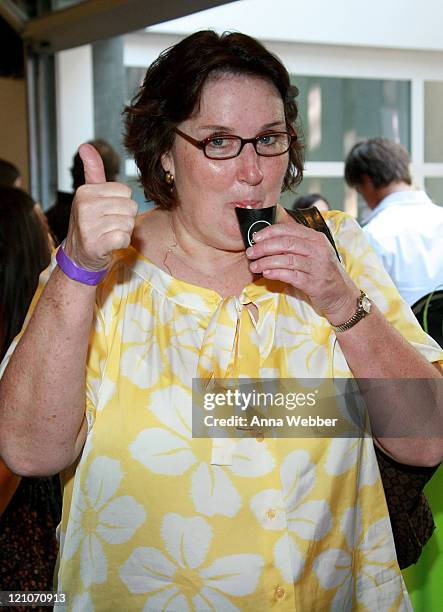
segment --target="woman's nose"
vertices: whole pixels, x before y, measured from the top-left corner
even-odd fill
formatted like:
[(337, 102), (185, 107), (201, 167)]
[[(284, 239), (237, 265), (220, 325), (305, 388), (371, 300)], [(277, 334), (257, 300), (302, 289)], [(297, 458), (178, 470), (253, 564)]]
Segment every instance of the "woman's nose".
[(261, 169), (261, 158), (256, 152), (252, 143), (247, 143), (237, 158), (239, 180), (246, 182), (252, 185), (257, 185), (263, 180), (263, 173)]

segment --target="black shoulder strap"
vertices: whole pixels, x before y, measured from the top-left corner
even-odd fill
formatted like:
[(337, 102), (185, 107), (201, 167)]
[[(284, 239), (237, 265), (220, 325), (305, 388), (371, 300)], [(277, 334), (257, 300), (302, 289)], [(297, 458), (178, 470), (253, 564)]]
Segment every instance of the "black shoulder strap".
[(307, 209), (285, 209), (288, 214), (297, 222), (302, 224), (315, 230), (324, 233), (333, 247), (337, 256), (340, 261), (340, 257), (336, 247), (334, 239), (322, 215), (316, 207), (312, 207)]

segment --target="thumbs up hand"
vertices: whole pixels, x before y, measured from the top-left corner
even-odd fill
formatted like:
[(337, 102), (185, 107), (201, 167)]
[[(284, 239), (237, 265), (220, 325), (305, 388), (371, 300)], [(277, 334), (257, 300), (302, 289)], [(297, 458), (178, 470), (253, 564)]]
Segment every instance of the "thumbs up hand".
[(78, 188), (73, 201), (67, 238), (64, 249), (66, 253), (78, 266), (91, 270), (99, 270), (106, 267), (111, 261), (113, 251), (128, 247), (130, 243), (137, 213), (137, 203), (131, 199), (131, 191), (129, 187), (121, 183), (113, 182), (107, 182), (101, 157), (93, 146), (89, 144), (82, 144), (78, 150), (83, 163), (86, 183)]

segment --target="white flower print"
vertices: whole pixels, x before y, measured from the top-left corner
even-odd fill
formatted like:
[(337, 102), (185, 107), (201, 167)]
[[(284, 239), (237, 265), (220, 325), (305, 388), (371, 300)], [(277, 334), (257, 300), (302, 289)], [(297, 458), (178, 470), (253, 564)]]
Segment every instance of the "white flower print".
[(288, 582), (296, 583), (300, 578), (305, 566), (305, 561), (303, 556), (294, 540), (290, 535), (286, 533), (278, 540), (274, 547), (274, 561), (275, 565), (280, 571), (283, 579)]
[[(287, 523), (288, 530), (307, 540), (319, 540), (327, 534), (332, 526), (332, 517), (328, 502), (324, 500), (303, 501), (308, 495), (314, 486), (316, 477), (316, 466), (311, 462), (309, 452), (302, 450), (295, 450), (287, 455), (281, 466), (280, 475), (282, 486), (282, 492), (272, 489), (262, 491), (253, 497), (250, 503), (252, 509), (261, 525), (267, 529), (283, 529)], [(269, 507), (277, 509), (281, 518), (277, 522), (278, 527), (274, 527), (274, 520), (270, 524), (262, 510)]]
[(257, 477), (262, 476), (272, 471), (275, 465), (275, 460), (265, 443), (257, 443), (255, 439), (244, 438), (238, 441), (232, 454), (232, 466), (229, 467), (235, 475), (245, 477)]
[(89, 587), (93, 583), (102, 583), (106, 581), (107, 575), (107, 560), (103, 547), (103, 543), (116, 544), (127, 542), (146, 519), (146, 510), (129, 495), (115, 497), (123, 476), (119, 461), (103, 456), (94, 458), (90, 466), (83, 487), (76, 492), (75, 502), (72, 507), (70, 520), (63, 547), (63, 556), (66, 560), (70, 560), (80, 547), (80, 574), (85, 587)]
[(359, 460), (359, 487), (375, 484), (380, 477), (378, 465), (373, 446), (373, 442), (372, 438), (367, 437), (362, 439), (358, 438), (336, 438), (331, 440), (325, 464), (325, 471), (329, 474), (335, 476), (341, 475), (350, 470)]
[(141, 389), (149, 388), (156, 383), (162, 372), (162, 360), (159, 346), (154, 333), (156, 327), (154, 318), (150, 312), (140, 304), (127, 304), (125, 308), (125, 316), (120, 325), (123, 345), (131, 344), (124, 348), (120, 363), (121, 371), (127, 377), (137, 386)]
[(150, 399), (148, 407), (150, 412), (154, 414), (160, 422), (177, 435), (187, 438), (191, 438), (192, 432), (191, 397), (189, 392), (177, 385), (170, 385), (164, 389), (154, 392), (150, 395)]
[[(219, 513), (228, 516), (235, 516), (241, 506), (241, 498), (224, 469), (220, 466), (210, 466), (206, 463), (201, 462), (192, 474), (191, 481), (191, 490), (190, 495), (194, 502), (195, 509), (206, 516), (213, 516)], [(226, 499), (230, 499), (230, 503), (226, 504)]]
[(311, 462), (309, 453), (303, 450), (297, 450), (290, 453), (283, 462), (280, 471), (288, 522), (288, 529), (304, 539), (317, 541), (324, 537), (330, 530), (332, 526), (332, 517), (328, 502), (324, 500), (316, 500), (303, 502), (304, 498), (308, 496), (314, 486), (316, 478), (316, 466)]
[[(129, 268), (121, 261), (111, 267), (106, 284), (102, 285), (98, 290), (98, 299), (101, 306), (96, 310), (95, 325), (96, 330), (100, 333), (102, 328), (106, 337), (110, 337), (116, 321), (120, 318), (116, 315), (120, 310), (122, 303), (125, 302), (130, 294), (138, 291), (145, 282), (143, 278), (134, 274), (129, 278), (127, 273)], [(113, 287), (113, 291), (109, 292), (109, 279)]]
[(113, 397), (117, 391), (117, 386), (116, 382), (112, 380), (107, 376), (103, 376), (103, 377), (97, 398), (96, 406), (98, 411), (102, 410)]
[(168, 513), (163, 519), (161, 534), (167, 555), (153, 547), (136, 548), (120, 569), (120, 577), (131, 593), (149, 593), (143, 609), (147, 612), (157, 610), (180, 612), (190, 610), (212, 610), (235, 611), (239, 609), (230, 600), (229, 596), (241, 597), (252, 593), (256, 588), (265, 562), (260, 555), (247, 553), (230, 555), (219, 558), (209, 566), (204, 564), (213, 537), (212, 528), (202, 517), (185, 518), (175, 513)]
[[(309, 452), (302, 450), (297, 450), (288, 454), (281, 466), (280, 475), (282, 486), (282, 491), (275, 489), (263, 490), (252, 498), (250, 502), (251, 509), (263, 528), (276, 531), (286, 531), (274, 548), (274, 563), (280, 570), (284, 579), (288, 580), (289, 571), (293, 582), (299, 579), (304, 567), (304, 559), (291, 533), (305, 540), (317, 541), (323, 538), (332, 529), (332, 516), (328, 502), (324, 500), (304, 501), (314, 486), (316, 477), (316, 466), (311, 462)], [(269, 514), (268, 509), (272, 509), (272, 515)]]
[(191, 469), (195, 469), (191, 476), (191, 496), (196, 510), (206, 516), (222, 515), (227, 516), (235, 516), (241, 507), (241, 497), (232, 482), (228, 472), (244, 477), (256, 477), (268, 473), (273, 469), (275, 461), (265, 444), (259, 444), (253, 439), (239, 440), (235, 445), (232, 455), (232, 465), (212, 465), (208, 462), (200, 460), (194, 452), (192, 443), (191, 416), (191, 395), (178, 386), (171, 384), (168, 388), (152, 393), (149, 408), (164, 426), (165, 430), (157, 427), (143, 430), (130, 445), (129, 449), (134, 458), (155, 473), (169, 475), (183, 475)]
[[(187, 291), (180, 293), (174, 294), (174, 300), (180, 304), (185, 304), (187, 309), (190, 310), (190, 309), (200, 311), (208, 311), (208, 305), (206, 301), (202, 295), (187, 290)], [(189, 321), (189, 315), (188, 318)]]
[[(277, 319), (274, 346), (278, 348), (284, 347), (288, 354), (288, 366), (292, 363), (295, 369), (293, 373), (298, 378), (319, 378), (327, 376), (332, 354), (333, 338), (331, 327), (326, 319), (298, 311), (302, 308), (309, 308), (295, 303), (293, 309), (297, 309), (292, 316), (279, 315)], [(290, 356), (296, 355), (295, 359)]]
[[(72, 612), (94, 612), (94, 608), (91, 597), (89, 593), (90, 592), (86, 592), (81, 594), (74, 597), (72, 604)], [(61, 605), (60, 609), (66, 610), (66, 605)]]
[[(217, 364), (217, 371), (224, 372), (231, 361), (235, 335), (237, 312), (234, 307), (223, 309), (223, 315), (229, 319), (228, 324), (220, 320), (220, 314), (222, 310), (222, 300), (213, 314), (209, 313), (213, 305), (208, 305), (202, 297), (197, 295), (191, 295), (191, 299), (195, 298), (192, 305), (186, 297), (186, 310), (183, 315), (183, 308), (177, 305), (169, 325), (169, 341), (165, 351), (169, 365), (175, 377), (185, 386), (189, 386), (189, 382), (196, 374), (200, 368), (200, 372), (213, 372), (215, 357)], [(200, 317), (190, 316), (189, 307), (195, 307), (199, 312)], [(210, 315), (210, 321), (206, 330), (202, 320)], [(180, 295), (174, 297), (180, 300)]]
[[(391, 527), (388, 517), (375, 521), (363, 532), (360, 507), (356, 505), (345, 510), (340, 521), (340, 527), (345, 537), (347, 549), (330, 549), (322, 553), (314, 560), (313, 568), (322, 586), (326, 589), (337, 589), (331, 608), (333, 612), (352, 611), (354, 597), (369, 610), (378, 610), (382, 596), (384, 610), (389, 610), (402, 593), (402, 578), (396, 566), (396, 556)], [(402, 610), (408, 610), (408, 603), (404, 600)]]
[(136, 438), (134, 442), (130, 445), (129, 449), (133, 457), (154, 473), (169, 475), (181, 475), (188, 471), (197, 461), (189, 443), (183, 438), (173, 434), (167, 430), (158, 428), (151, 428), (142, 431)]

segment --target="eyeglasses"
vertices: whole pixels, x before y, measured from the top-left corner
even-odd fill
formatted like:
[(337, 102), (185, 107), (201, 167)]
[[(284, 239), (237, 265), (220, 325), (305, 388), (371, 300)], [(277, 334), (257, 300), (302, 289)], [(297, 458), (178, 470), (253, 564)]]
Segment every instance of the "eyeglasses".
[(174, 131), (192, 145), (202, 150), (207, 158), (223, 160), (233, 158), (239, 155), (246, 144), (251, 143), (259, 156), (272, 157), (282, 155), (288, 151), (292, 143), (296, 141), (296, 135), (288, 132), (268, 132), (260, 134), (253, 138), (245, 139), (235, 135), (220, 135), (210, 136), (200, 141), (195, 139), (177, 128)]

